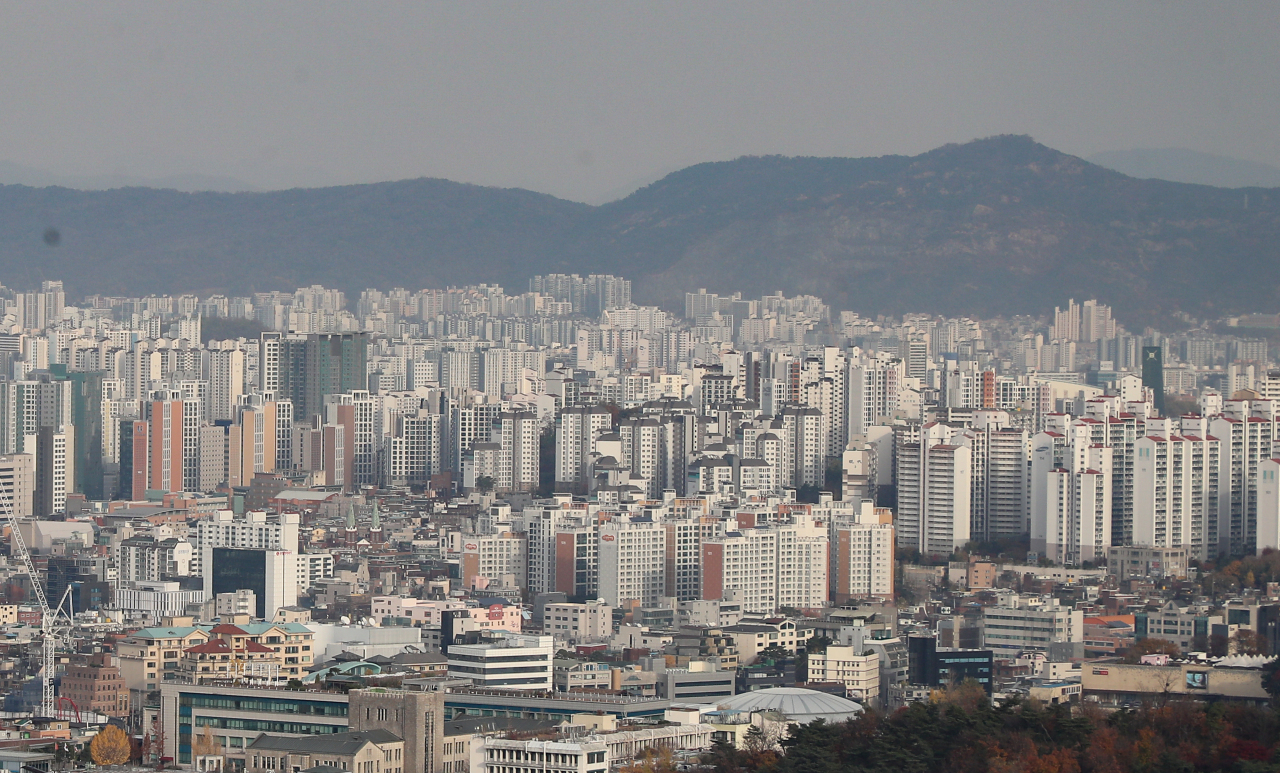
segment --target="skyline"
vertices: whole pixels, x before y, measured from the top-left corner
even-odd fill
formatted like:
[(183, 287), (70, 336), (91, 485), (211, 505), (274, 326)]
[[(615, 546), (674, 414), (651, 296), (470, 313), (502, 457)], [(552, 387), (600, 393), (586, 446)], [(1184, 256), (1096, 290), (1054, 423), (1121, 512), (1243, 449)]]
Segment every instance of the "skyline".
[(1280, 146), (1268, 129), (1280, 115), (1280, 96), (1265, 77), (1279, 63), (1266, 33), (1280, 22), (1280, 11), (1266, 5), (1172, 9), (1143, 4), (1065, 9), (991, 4), (972, 9), (706, 5), (693, 9), (662, 6), (413, 6), (277, 8), (109, 5), (89, 9), (25, 8), (16, 13), (4, 48), (0, 95), (27, 108), (0, 118), (0, 161), (66, 176), (120, 175), (152, 178), (186, 174), (234, 178), (261, 189), (430, 177), (531, 190), (592, 203), (609, 200), (686, 165), (747, 155), (864, 156), (919, 153), (942, 144), (998, 134), (1025, 134), (1079, 156), (1133, 148), (1183, 148), (1280, 165)]

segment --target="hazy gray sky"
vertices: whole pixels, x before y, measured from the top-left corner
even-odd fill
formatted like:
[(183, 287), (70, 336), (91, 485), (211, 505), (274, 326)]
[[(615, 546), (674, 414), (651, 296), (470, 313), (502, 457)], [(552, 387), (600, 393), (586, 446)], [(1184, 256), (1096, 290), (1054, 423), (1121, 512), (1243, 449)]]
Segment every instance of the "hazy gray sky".
[(1137, 147), (1183, 147), (1280, 165), (1280, 3), (1085, 3), (557, 2), (490, 3), (450, 3), (9, 3), (0, 42), (0, 159), (65, 175), (120, 174), (152, 177), (186, 172), (231, 176), (262, 187), (362, 182), (425, 176), (532, 189), (592, 202), (691, 163), (753, 154), (848, 155), (914, 154), (942, 144), (998, 133), (1024, 133), (1076, 155)]

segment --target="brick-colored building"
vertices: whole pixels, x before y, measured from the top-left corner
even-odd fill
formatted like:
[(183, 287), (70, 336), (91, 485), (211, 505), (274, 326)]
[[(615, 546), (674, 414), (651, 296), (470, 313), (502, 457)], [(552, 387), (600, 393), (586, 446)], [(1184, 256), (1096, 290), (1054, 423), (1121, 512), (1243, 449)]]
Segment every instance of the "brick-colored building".
[(71, 700), (83, 715), (92, 712), (115, 717), (127, 716), (129, 712), (129, 691), (114, 658), (107, 654), (97, 654), (68, 665), (61, 681), (60, 695)]

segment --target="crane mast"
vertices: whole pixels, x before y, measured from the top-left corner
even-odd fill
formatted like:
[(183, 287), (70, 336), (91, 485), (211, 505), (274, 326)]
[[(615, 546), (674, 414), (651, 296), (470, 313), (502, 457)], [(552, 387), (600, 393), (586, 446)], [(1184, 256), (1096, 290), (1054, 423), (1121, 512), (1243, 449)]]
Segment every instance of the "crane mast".
[(8, 491), (2, 491), (0, 495), (0, 505), (11, 528), (13, 549), (27, 570), (33, 591), (40, 608), (42, 641), (42, 697), (40, 709), (41, 717), (56, 717), (56, 705), (54, 691), (54, 681), (58, 640), (63, 632), (59, 630), (58, 619), (64, 605), (69, 597), (71, 587), (67, 588), (57, 608), (51, 608), (32, 558), (19, 528), (18, 519), (14, 512), (13, 503)]

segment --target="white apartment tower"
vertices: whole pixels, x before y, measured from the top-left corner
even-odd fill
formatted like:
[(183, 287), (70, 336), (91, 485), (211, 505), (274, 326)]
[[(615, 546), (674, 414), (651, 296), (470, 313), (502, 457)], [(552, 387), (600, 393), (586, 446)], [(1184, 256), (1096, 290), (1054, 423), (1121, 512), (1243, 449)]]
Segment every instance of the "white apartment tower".
[(620, 607), (636, 602), (645, 607), (656, 606), (665, 592), (666, 529), (650, 517), (619, 515), (599, 526), (599, 598), (611, 606)]
[(778, 531), (768, 528), (744, 528), (702, 541), (702, 598), (706, 600), (723, 600), (727, 591), (734, 590), (741, 591), (742, 611), (767, 614), (773, 613), (777, 607), (777, 565)]
[(917, 550), (926, 554), (948, 554), (968, 543), (971, 536), (972, 484), (973, 451), (967, 446), (953, 442), (953, 428), (934, 423), (921, 426), (919, 441), (900, 444), (898, 455), (898, 501), (897, 540), (900, 548)]
[(1216, 532), (1220, 455), (1220, 444), (1216, 439), (1176, 436), (1148, 436), (1136, 440), (1134, 460), (1133, 544), (1139, 546), (1186, 548), (1190, 557), (1206, 561), (1217, 554), (1209, 552), (1215, 541), (1205, 539)]
[(844, 604), (854, 599), (877, 599), (888, 601), (894, 599), (895, 549), (894, 527), (888, 512), (877, 514), (869, 502), (863, 502), (862, 512), (855, 518), (835, 518), (830, 527), (830, 590), (832, 603)]
[(1280, 548), (1280, 458), (1262, 460), (1258, 466), (1257, 500), (1258, 504), (1257, 539), (1257, 554), (1261, 555), (1263, 551), (1269, 548), (1275, 549)]
[(589, 481), (591, 454), (595, 451), (596, 437), (612, 427), (612, 415), (602, 407), (572, 407), (564, 409), (557, 418), (556, 435), (556, 465), (555, 484), (584, 489)]
[(974, 535), (989, 539), (1020, 536), (1028, 532), (1030, 440), (1025, 430), (1011, 428), (1008, 412), (983, 410), (976, 412), (972, 427), (964, 433), (964, 442), (973, 449), (973, 477), (972, 530)]
[(1257, 478), (1259, 461), (1275, 456), (1274, 444), (1278, 436), (1275, 402), (1269, 401), (1226, 400), (1223, 415), (1209, 420), (1209, 434), (1220, 441), (1220, 459), (1218, 497), (1218, 552), (1236, 555), (1257, 552)]
[(777, 534), (776, 551), (776, 590), (775, 597), (777, 606), (803, 610), (824, 608), (827, 604), (829, 595), (829, 536), (825, 523), (803, 514), (795, 514), (793, 522), (778, 524), (772, 527)]
[(237, 349), (207, 349), (202, 351), (203, 378), (209, 382), (209, 391), (206, 414), (209, 421), (230, 420), (235, 419), (235, 407), (244, 390), (245, 354), (243, 350)]
[(531, 412), (502, 412), (495, 418), (492, 427), (491, 442), (499, 446), (498, 459), (494, 488), (499, 491), (531, 491), (537, 489), (539, 482), (539, 423), (535, 414)]

